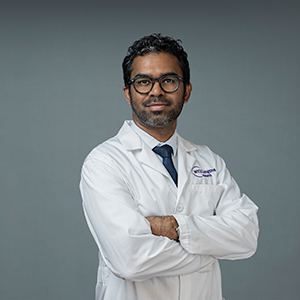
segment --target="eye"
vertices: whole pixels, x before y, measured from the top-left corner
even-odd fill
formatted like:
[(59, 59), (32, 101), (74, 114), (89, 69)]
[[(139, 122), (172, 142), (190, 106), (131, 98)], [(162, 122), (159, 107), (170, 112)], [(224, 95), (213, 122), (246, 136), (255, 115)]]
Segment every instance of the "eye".
[(170, 85), (171, 84), (177, 83), (177, 79), (174, 77), (167, 77), (163, 79), (162, 82), (164, 84)]
[(140, 85), (144, 86), (151, 85), (151, 80), (150, 80), (147, 78), (140, 78), (135, 81), (136, 85)]

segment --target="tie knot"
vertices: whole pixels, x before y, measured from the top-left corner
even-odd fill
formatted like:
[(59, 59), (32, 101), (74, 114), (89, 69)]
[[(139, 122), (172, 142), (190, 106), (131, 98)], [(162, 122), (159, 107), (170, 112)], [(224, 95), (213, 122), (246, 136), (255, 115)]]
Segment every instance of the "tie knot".
[(163, 158), (171, 158), (171, 156), (173, 153), (173, 148), (169, 145), (165, 144), (167, 145), (159, 146), (157, 146), (153, 148), (153, 151), (159, 155)]

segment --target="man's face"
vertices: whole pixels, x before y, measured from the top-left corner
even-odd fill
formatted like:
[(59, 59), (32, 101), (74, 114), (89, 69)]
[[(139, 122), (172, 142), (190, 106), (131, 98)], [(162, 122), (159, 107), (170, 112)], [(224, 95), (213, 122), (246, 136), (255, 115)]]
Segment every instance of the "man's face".
[[(181, 81), (177, 91), (173, 93), (165, 93), (159, 85), (158, 81), (155, 81), (153, 88), (149, 93), (143, 94), (137, 93), (132, 84), (128, 88), (124, 87), (124, 91), (127, 102), (132, 106), (133, 118), (141, 127), (151, 128), (156, 127), (163, 127), (174, 124), (176, 127), (176, 121), (182, 110), (183, 105), (188, 101), (191, 90), (191, 85), (187, 85), (185, 90), (184, 85)], [(164, 75), (169, 74), (177, 75), (182, 77), (183, 75), (177, 58), (171, 54), (167, 53), (151, 53), (144, 56), (139, 56), (134, 59), (133, 64), (133, 69), (131, 74), (131, 78), (141, 75), (145, 75), (151, 78), (159, 78)]]

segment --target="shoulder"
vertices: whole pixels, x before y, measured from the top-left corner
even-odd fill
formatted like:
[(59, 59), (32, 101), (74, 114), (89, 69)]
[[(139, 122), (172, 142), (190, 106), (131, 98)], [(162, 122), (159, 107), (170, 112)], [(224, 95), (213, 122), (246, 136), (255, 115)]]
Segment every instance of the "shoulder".
[(183, 154), (187, 154), (195, 158), (197, 162), (204, 166), (209, 167), (214, 169), (215, 168), (220, 170), (225, 169), (226, 165), (224, 161), (219, 155), (214, 152), (206, 145), (196, 144), (192, 142), (188, 141), (184, 139), (178, 135), (178, 143), (179, 153)]
[(129, 125), (128, 122), (125, 121), (123, 125), (115, 136), (110, 138), (96, 146), (87, 156), (84, 162), (92, 160), (100, 160), (107, 161), (108, 159), (112, 159), (116, 157), (122, 153), (126, 152), (127, 147), (127, 143), (131, 143), (130, 142), (133, 138), (134, 134)]
[(211, 156), (216, 158), (218, 155), (213, 152), (207, 145), (196, 144), (190, 141), (185, 140), (185, 139), (178, 135), (178, 147), (180, 147), (184, 149), (187, 152), (191, 153), (192, 155), (196, 155)]
[(120, 150), (122, 147), (120, 141), (117, 136), (115, 136), (101, 143), (92, 149), (85, 159), (84, 163), (86, 163), (90, 161), (102, 161), (107, 162), (111, 160), (115, 157), (115, 152)]

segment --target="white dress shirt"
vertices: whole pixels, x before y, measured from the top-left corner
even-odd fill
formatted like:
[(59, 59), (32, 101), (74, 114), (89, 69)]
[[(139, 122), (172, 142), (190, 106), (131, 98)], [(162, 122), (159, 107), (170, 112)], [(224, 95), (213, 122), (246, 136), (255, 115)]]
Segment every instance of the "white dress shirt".
[[(172, 146), (173, 150), (172, 158), (175, 169), (178, 171), (177, 150), (177, 132), (175, 131), (173, 135), (165, 142), (160, 142), (136, 125), (134, 121), (131, 121), (128, 123), (131, 127), (139, 136), (147, 146), (151, 149), (152, 149), (157, 146), (161, 146), (166, 144)], [(163, 159), (160, 155), (156, 154), (156, 156), (160, 159), (161, 163)]]

